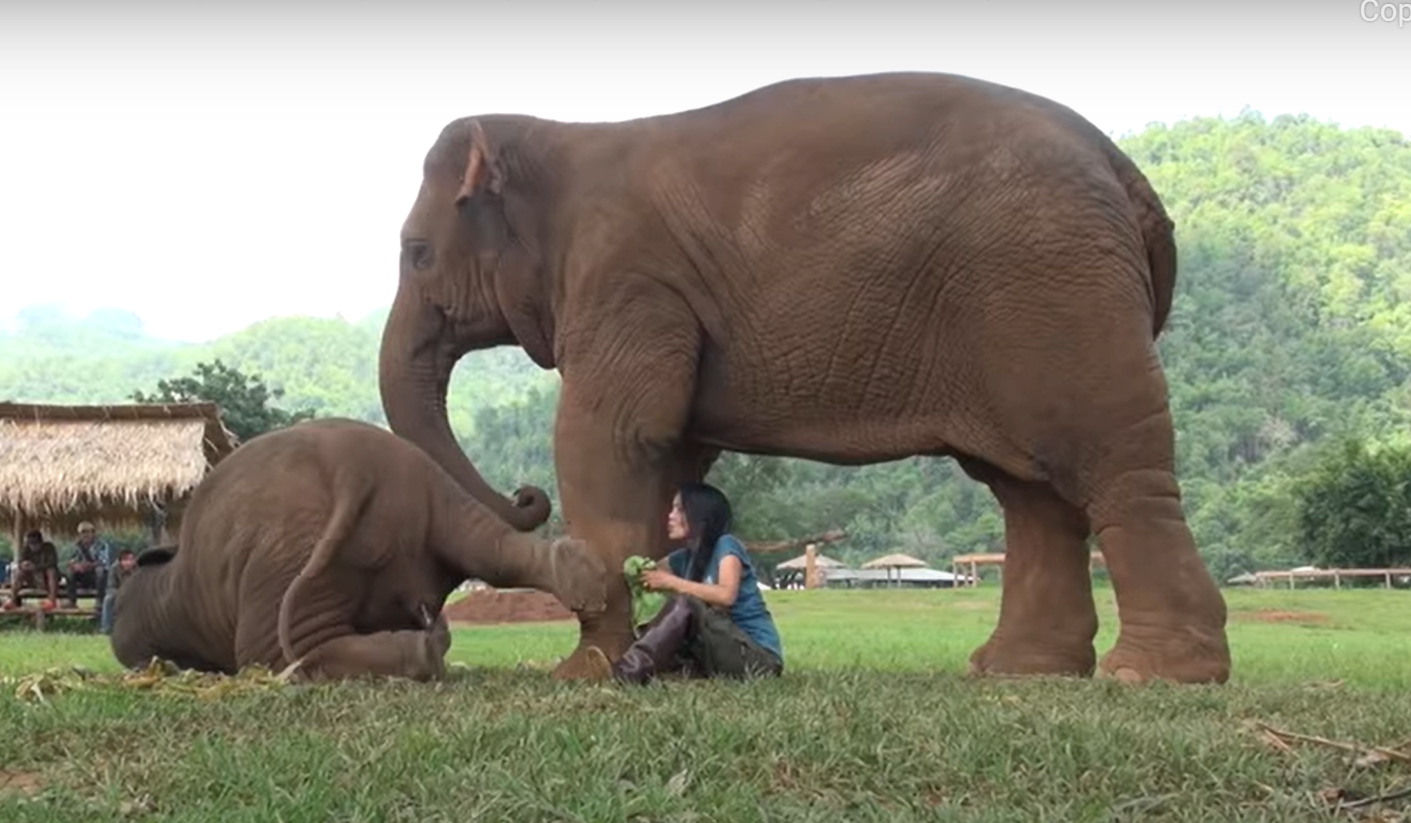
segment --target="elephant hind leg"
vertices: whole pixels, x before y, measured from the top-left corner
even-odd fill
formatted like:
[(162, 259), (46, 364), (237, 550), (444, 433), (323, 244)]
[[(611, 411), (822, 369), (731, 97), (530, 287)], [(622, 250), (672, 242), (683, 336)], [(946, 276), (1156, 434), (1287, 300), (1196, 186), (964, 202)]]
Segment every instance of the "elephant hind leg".
[(468, 495), (447, 477), (440, 478), (432, 492), (440, 499), (433, 512), (427, 536), (427, 549), (440, 563), (464, 577), (480, 580), (495, 588), (529, 588), (551, 593), (572, 611), (591, 611), (603, 608), (606, 567), (583, 541), (570, 538), (547, 539), (534, 534), (510, 530), (481, 503)]
[[(1225, 629), (1228, 607), (1199, 554), (1183, 513), (1176, 479), (1169, 469), (1135, 467), (1115, 472), (1093, 493), (1086, 512), (1099, 540), (1116, 594), (1121, 631), (1113, 648), (1099, 661), (1098, 674), (1133, 683), (1159, 679), (1182, 683), (1225, 683), (1230, 675), (1231, 659)], [(1132, 441), (1170, 439), (1169, 415), (1164, 413), (1139, 425), (1142, 431)]]
[(1120, 628), (1115, 646), (1098, 662), (1097, 674), (1135, 683), (1158, 679), (1181, 683), (1224, 683), (1229, 677), (1231, 662), (1225, 629), (1227, 605), (1199, 553), (1183, 511), (1179, 487), (1174, 471), (1174, 425), (1154, 349), (1148, 348), (1146, 364), (1118, 361), (1126, 370), (1111, 369), (1105, 407), (1092, 416), (1094, 423), (1069, 431), (1067, 459), (1058, 464), (1052, 486), (1065, 498), (1082, 509), (1102, 551), (1115, 593)]
[[(1028, 384), (1027, 394), (1008, 396), (997, 408), (1028, 410), (1010, 427), (1018, 442), (1025, 444), (1040, 471), (1018, 477), (1045, 484), (1060, 498), (1082, 513), (1103, 554), (1116, 597), (1120, 629), (1115, 647), (1097, 663), (1097, 673), (1133, 683), (1159, 679), (1183, 683), (1225, 682), (1230, 674), (1230, 656), (1225, 632), (1226, 606), (1195, 545), (1183, 511), (1175, 473), (1174, 432), (1165, 379), (1147, 325), (1131, 319), (1109, 322), (1102, 332), (1077, 324), (1084, 333), (1034, 341), (1053, 356), (1026, 360), (1014, 353), (1016, 385)], [(1069, 539), (1072, 568), (1049, 557), (1042, 562), (1044, 572), (1068, 581), (1078, 561), (1077, 540)], [(1066, 614), (1087, 610), (1091, 593), (1076, 602), (1069, 582)], [(1006, 590), (1014, 572), (1006, 568)], [(1084, 363), (1080, 372), (1065, 363)]]
[(304, 655), (294, 667), (296, 676), (313, 682), (373, 677), (393, 677), (425, 682), (442, 679), (445, 671), (444, 658), (451, 642), (449, 630), (442, 616), (429, 629), (388, 631), (365, 634), (345, 634), (323, 642)]
[(988, 485), (1004, 512), (1006, 547), (999, 621), (989, 640), (970, 656), (971, 674), (1090, 676), (1096, 663), (1093, 642), (1097, 629), (1097, 618), (1092, 595), (1086, 539), (1089, 533), (1086, 518), (1078, 508), (1060, 498), (1047, 484), (1021, 481), (990, 466), (965, 458), (960, 463), (969, 476)]
[(496, 588), (530, 588), (552, 594), (572, 611), (590, 611), (604, 608), (606, 568), (584, 541), (568, 537), (549, 539), (526, 533), (508, 532), (488, 545), (478, 545), (465, 540), (445, 539), (435, 550), (439, 556), (453, 558), (452, 563), (459, 572)]

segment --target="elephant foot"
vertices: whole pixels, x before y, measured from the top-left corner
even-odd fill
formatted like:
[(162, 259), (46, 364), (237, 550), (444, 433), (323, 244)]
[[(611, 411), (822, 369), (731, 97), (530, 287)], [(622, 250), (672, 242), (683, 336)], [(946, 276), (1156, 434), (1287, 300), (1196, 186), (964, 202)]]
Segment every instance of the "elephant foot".
[(596, 681), (601, 679), (602, 662), (605, 658), (609, 665), (623, 655), (632, 644), (633, 638), (630, 629), (611, 631), (601, 627), (585, 629), (575, 650), (555, 667), (551, 676), (557, 680), (577, 680)]
[(969, 675), (973, 677), (990, 676), (1008, 676), (1015, 677), (1048, 676), (1088, 677), (1094, 673), (1096, 654), (1090, 640), (1077, 640), (1052, 638), (1024, 639), (1010, 639), (1000, 636), (995, 636), (973, 652), (969, 659)]
[(580, 645), (574, 652), (560, 662), (554, 669), (551, 674), (552, 679), (564, 681), (595, 681), (599, 680), (600, 663), (594, 658), (605, 654), (602, 650), (591, 647)]
[(587, 670), (583, 679), (596, 682), (610, 681), (614, 679), (612, 663), (604, 652), (595, 646), (587, 646), (583, 656), (583, 663)]
[(564, 537), (553, 540), (548, 547), (550, 573), (550, 591), (569, 609), (578, 613), (602, 611), (606, 604), (605, 566), (601, 559), (591, 552), (586, 542), (575, 538)]
[(1135, 685), (1160, 680), (1180, 684), (1223, 684), (1228, 681), (1231, 669), (1231, 657), (1225, 632), (1221, 630), (1203, 630), (1191, 627), (1176, 629), (1161, 629), (1124, 625), (1114, 646), (1098, 664), (1098, 677)]

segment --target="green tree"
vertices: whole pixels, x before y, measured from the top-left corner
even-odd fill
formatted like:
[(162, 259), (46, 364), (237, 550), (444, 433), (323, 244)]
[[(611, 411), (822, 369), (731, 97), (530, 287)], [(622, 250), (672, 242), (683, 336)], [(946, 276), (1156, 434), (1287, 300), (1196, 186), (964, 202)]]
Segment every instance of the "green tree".
[(1362, 439), (1345, 439), (1329, 448), (1320, 462), (1295, 485), (1303, 557), (1311, 562), (1330, 567), (1386, 568), (1411, 563), (1411, 449), (1404, 446), (1369, 447)]
[[(1344, 128), (1305, 116), (1265, 117), (1248, 111), (1231, 118), (1200, 117), (1148, 127), (1119, 141), (1152, 180), (1176, 222), (1180, 260), (1172, 316), (1159, 344), (1176, 426), (1177, 469), (1195, 541), (1217, 576), (1294, 565), (1303, 560), (1307, 544), (1294, 491), (1320, 464), (1326, 443), (1350, 436), (1389, 446), (1411, 429), (1411, 185), (1411, 139), (1391, 129)], [(281, 389), (285, 407), (385, 424), (377, 386), (377, 352), (388, 311), (384, 307), (362, 318), (275, 317), (206, 343), (182, 343), (153, 337), (131, 313), (106, 308), (78, 318), (55, 306), (29, 306), (0, 321), (0, 398), (51, 403), (121, 403), (132, 389), (216, 359)], [(829, 554), (849, 561), (899, 549), (937, 563), (956, 553), (1003, 547), (1003, 519), (991, 495), (948, 460), (918, 457), (869, 466), (839, 466), (786, 458), (725, 454), (709, 475), (735, 502), (740, 536), (752, 541), (794, 538), (836, 527), (848, 531), (847, 541), (829, 546)], [(535, 366), (520, 348), (505, 346), (469, 354), (453, 370), (447, 402), (452, 430), (493, 485), (505, 493), (528, 481), (556, 494), (551, 439), (560, 376)]]
[(220, 408), (226, 427), (243, 442), (261, 433), (291, 425), (314, 416), (312, 411), (290, 412), (270, 405), (271, 401), (283, 396), (283, 389), (268, 387), (259, 375), (247, 375), (217, 359), (211, 362), (198, 363), (194, 375), (158, 381), (156, 391), (150, 395), (136, 390), (130, 398), (137, 403), (171, 403), (212, 402)]

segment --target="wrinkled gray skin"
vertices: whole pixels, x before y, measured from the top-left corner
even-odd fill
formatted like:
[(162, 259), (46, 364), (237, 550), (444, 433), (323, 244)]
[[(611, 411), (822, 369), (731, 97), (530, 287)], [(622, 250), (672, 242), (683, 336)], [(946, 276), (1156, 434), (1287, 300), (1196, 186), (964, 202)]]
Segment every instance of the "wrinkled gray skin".
[(313, 680), (382, 675), (426, 681), (441, 677), (450, 638), (441, 610), (450, 591), (470, 577), (497, 587), (529, 587), (553, 593), (571, 609), (601, 609), (604, 597), (602, 564), (577, 540), (549, 541), (513, 530), (471, 497), (417, 447), (375, 426), (351, 420), (323, 419), (253, 437), (220, 464), (198, 486), (183, 518), (177, 548), (146, 551), (116, 597), (111, 647), (120, 663), (133, 669), (147, 664), (154, 655), (186, 668), (231, 674), (254, 663), (281, 670), (298, 661), (297, 675)]
[[(562, 376), (553, 452), (564, 521), (615, 570), (631, 554), (659, 556), (666, 550), (665, 515), (675, 485), (702, 477), (723, 450), (859, 465), (918, 455), (949, 456), (991, 489), (1004, 511), (1007, 555), (1001, 611), (993, 635), (970, 657), (973, 672), (1011, 675), (1108, 675), (1127, 681), (1223, 682), (1230, 673), (1225, 604), (1197, 551), (1181, 505), (1167, 388), (1155, 343), (1170, 310), (1177, 267), (1172, 224), (1147, 179), (1107, 136), (1069, 108), (1020, 90), (950, 74), (899, 73), (785, 81), (700, 109), (616, 123), (567, 123), (508, 113), (462, 118), (447, 125), (425, 155), (421, 185), (403, 226), (399, 287), (382, 340), (380, 385), (389, 426), (433, 455), (463, 486), (517, 529), (533, 530), (549, 513), (544, 492), (526, 486), (513, 502), (489, 487), (455, 442), (446, 419), (446, 384), (465, 352), (511, 344)], [(616, 574), (604, 613), (583, 618), (579, 648), (556, 672), (562, 677), (586, 676), (589, 645), (618, 657), (631, 641), (628, 589)], [(1087, 537), (1096, 535), (1113, 581), (1121, 627), (1111, 651), (1095, 659), (1097, 616), (1089, 579)]]

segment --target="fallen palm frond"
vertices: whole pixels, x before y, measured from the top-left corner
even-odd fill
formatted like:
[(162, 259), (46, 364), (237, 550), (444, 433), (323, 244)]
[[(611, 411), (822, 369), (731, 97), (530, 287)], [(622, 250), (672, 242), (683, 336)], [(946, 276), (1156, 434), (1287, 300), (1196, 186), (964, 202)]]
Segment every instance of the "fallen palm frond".
[[(1339, 750), (1355, 757), (1351, 764), (1357, 768), (1369, 768), (1388, 763), (1411, 763), (1411, 739), (1390, 747), (1335, 740), (1319, 736), (1296, 733), (1276, 728), (1263, 722), (1254, 722), (1254, 726), (1263, 740), (1276, 749), (1287, 752), (1292, 751), (1294, 743), (1308, 744)], [(1355, 815), (1364, 820), (1385, 823), (1400, 822), (1406, 818), (1399, 812), (1386, 810), (1368, 815), (1368, 810), (1375, 806), (1411, 797), (1411, 787), (1405, 787), (1371, 796), (1362, 796), (1345, 788), (1333, 787), (1319, 792), (1320, 800), (1332, 810)]]
[(0, 678), (0, 685), (12, 690), (16, 698), (23, 701), (46, 702), (49, 696), (86, 689), (123, 689), (142, 690), (165, 694), (193, 696), (202, 699), (217, 699), (235, 694), (279, 688), (291, 683), (289, 675), (258, 666), (249, 667), (232, 676), (177, 669), (171, 662), (155, 659), (143, 669), (103, 675), (81, 667), (47, 670), (15, 677)]
[(1337, 749), (1359, 755), (1355, 765), (1362, 766), (1370, 766), (1389, 761), (1411, 763), (1411, 740), (1390, 748), (1350, 742), (1338, 741), (1316, 736), (1301, 734), (1278, 729), (1261, 722), (1256, 722), (1256, 726), (1270, 744), (1283, 750), (1290, 750), (1292, 742), (1308, 743)]

